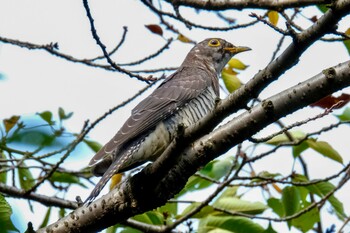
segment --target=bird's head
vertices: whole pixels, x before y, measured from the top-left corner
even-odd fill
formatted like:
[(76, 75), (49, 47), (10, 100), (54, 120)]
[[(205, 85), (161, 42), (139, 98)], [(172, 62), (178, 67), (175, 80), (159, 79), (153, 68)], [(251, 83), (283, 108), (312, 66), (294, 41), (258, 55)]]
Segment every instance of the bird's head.
[(197, 44), (190, 52), (184, 61), (183, 65), (190, 64), (198, 66), (204, 66), (207, 68), (209, 68), (219, 74), (223, 68), (232, 57), (236, 54), (246, 51), (251, 50), (249, 47), (235, 46), (228, 42), (223, 39), (217, 38), (209, 38)]

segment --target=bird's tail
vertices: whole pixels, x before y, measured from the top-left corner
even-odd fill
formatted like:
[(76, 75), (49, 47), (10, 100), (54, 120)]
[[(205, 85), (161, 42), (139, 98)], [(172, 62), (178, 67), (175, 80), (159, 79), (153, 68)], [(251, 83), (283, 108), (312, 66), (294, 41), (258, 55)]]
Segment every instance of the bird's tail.
[(120, 163), (119, 165), (118, 161), (115, 161), (107, 170), (103, 175), (94, 188), (87, 199), (86, 199), (84, 203), (86, 203), (90, 204), (99, 194), (104, 187), (114, 174), (118, 173), (119, 167), (120, 169)]

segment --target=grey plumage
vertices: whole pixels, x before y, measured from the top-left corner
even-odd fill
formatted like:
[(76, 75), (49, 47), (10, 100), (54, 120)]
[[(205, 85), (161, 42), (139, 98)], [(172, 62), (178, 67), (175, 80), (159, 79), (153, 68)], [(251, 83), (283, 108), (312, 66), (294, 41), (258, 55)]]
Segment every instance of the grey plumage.
[(186, 126), (193, 125), (210, 111), (212, 110), (215, 104), (215, 100), (219, 95), (219, 91), (218, 76), (225, 65), (234, 54), (249, 50), (247, 47), (236, 47), (222, 39), (216, 38), (207, 39), (196, 45), (189, 53), (183, 63), (177, 71), (164, 80), (162, 84), (150, 95), (138, 104), (132, 111), (131, 115), (122, 127), (117, 133), (92, 159), (89, 164), (92, 168), (92, 172), (98, 176), (103, 176), (92, 191), (86, 202), (90, 202), (97, 196), (113, 174), (119, 173), (133, 168), (147, 161), (154, 160), (159, 157), (176, 135), (177, 127), (180, 123)]

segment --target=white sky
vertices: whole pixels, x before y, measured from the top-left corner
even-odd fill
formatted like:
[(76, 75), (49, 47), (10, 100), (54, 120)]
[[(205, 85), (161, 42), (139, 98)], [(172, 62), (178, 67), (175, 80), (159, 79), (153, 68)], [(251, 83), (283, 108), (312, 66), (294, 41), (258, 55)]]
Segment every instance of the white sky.
[[(0, 119), (6, 118), (12, 115), (29, 115), (46, 110), (57, 111), (59, 106), (68, 111), (75, 111), (72, 119), (67, 122), (67, 127), (74, 132), (79, 131), (86, 119), (94, 120), (112, 107), (117, 105), (138, 91), (144, 84), (123, 75), (68, 62), (50, 55), (43, 51), (32, 51), (5, 44), (0, 44), (0, 71), (7, 79), (0, 81)], [(40, 44), (47, 44), (51, 42), (58, 42), (60, 51), (81, 58), (90, 58), (101, 54), (91, 35), (88, 21), (81, 1), (70, 1), (66, 0), (56, 1), (49, 0), (23, 1), (14, 0), (10, 1), (0, 0), (0, 36)], [(148, 24), (158, 24), (159, 20), (148, 11), (146, 7), (137, 1), (91, 1), (90, 6), (100, 38), (108, 48), (112, 48), (119, 42), (124, 26), (128, 26), (129, 30), (126, 42), (114, 58), (117, 63), (137, 60), (157, 50), (165, 43), (164, 39), (149, 32), (143, 25)], [(237, 57), (251, 66), (239, 76), (246, 83), (257, 71), (265, 67), (271, 57), (274, 46), (280, 37), (265, 25), (222, 33), (194, 29), (190, 31), (180, 24), (175, 24), (184, 34), (197, 41), (210, 37), (222, 37), (238, 45), (250, 46), (253, 50)], [(348, 55), (342, 44), (317, 42), (302, 56), (298, 65), (289, 71), (262, 93), (261, 97), (265, 98), (318, 73), (323, 69), (348, 60)], [(102, 143), (107, 141), (113, 136), (130, 113), (131, 108), (142, 98), (138, 98), (133, 103), (109, 117), (91, 132), (90, 137)], [(145, 63), (141, 68), (154, 68), (179, 65), (192, 46), (176, 41), (171, 49), (162, 54), (160, 58)], [(289, 174), (292, 161), (289, 149), (253, 164), (256, 171), (265, 170)], [(306, 152), (304, 157), (310, 166), (310, 173), (313, 178), (325, 177), (339, 170), (341, 166), (314, 153)], [(320, 140), (330, 141), (347, 163), (350, 159), (349, 148), (344, 146), (348, 141), (348, 127), (343, 126), (336, 130), (334, 134), (321, 134)], [(11, 199), (11, 203), (16, 203), (25, 207), (13, 211), (27, 221), (33, 221), (36, 227), (42, 221), (29, 211), (26, 202)], [(320, 113), (321, 110), (308, 108), (307, 111), (297, 112), (284, 121), (290, 123)], [(345, 210), (349, 210), (350, 206), (348, 195), (350, 188), (349, 184), (335, 195), (344, 203)], [(204, 24), (220, 21), (204, 13), (191, 17)], [(329, 116), (306, 127), (309, 131), (320, 127), (322, 123), (336, 122), (334, 117)], [(86, 155), (86, 161), (72, 161), (69, 167), (85, 166), (93, 154), (88, 151)], [(231, 16), (239, 19), (250, 20), (248, 16), (252, 9), (238, 13), (235, 10)], [(335, 218), (326, 215), (324, 228), (328, 227), (333, 223), (340, 224)], [(304, 14), (309, 17), (317, 13), (317, 10), (310, 9)], [(247, 198), (255, 198), (256, 193), (248, 194)], [(265, 135), (276, 127), (272, 127), (265, 131)], [(42, 209), (40, 204), (35, 204), (36, 207)], [(283, 225), (280, 230), (287, 232)], [(87, 191), (80, 196), (86, 197)], [(278, 26), (284, 26), (282, 20)], [(22, 231), (24, 226), (18, 226)], [(190, 10), (182, 9), (186, 13)], [(167, 31), (164, 35), (171, 35)], [(344, 28), (343, 24), (339, 27)]]

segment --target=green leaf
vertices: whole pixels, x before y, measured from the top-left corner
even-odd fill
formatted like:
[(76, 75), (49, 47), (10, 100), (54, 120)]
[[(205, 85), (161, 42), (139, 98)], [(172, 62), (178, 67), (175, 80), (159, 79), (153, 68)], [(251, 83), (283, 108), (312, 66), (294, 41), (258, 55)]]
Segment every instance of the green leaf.
[[(313, 185), (305, 186), (309, 191), (317, 195), (322, 198), (330, 192), (334, 190), (336, 188), (335, 187), (332, 183), (328, 182), (322, 182)], [(343, 203), (338, 200), (334, 195), (331, 195), (327, 200), (331, 205), (338, 218), (343, 221), (346, 217), (346, 215), (344, 211)]]
[(221, 229), (217, 229), (216, 227), (216, 229), (208, 231), (208, 233), (232, 233), (232, 231)]
[[(341, 115), (335, 115), (337, 116), (339, 120), (344, 121), (350, 121), (350, 109), (348, 106), (348, 109), (347, 107)], [(349, 43), (350, 45), (350, 41), (349, 39)]]
[(242, 85), (240, 80), (238, 79), (237, 75), (228, 73), (224, 71), (221, 73), (223, 81), (227, 90), (231, 93), (238, 89), (238, 88)]
[(262, 233), (264, 232), (264, 228), (250, 219), (241, 217), (225, 216), (216, 216), (210, 215), (200, 221), (199, 224), (198, 233), (218, 232), (251, 233)]
[(211, 170), (203, 170), (199, 172), (210, 177), (214, 179), (218, 180), (226, 175), (230, 170), (232, 166), (232, 158), (230, 157), (229, 157), (222, 159), (218, 160), (214, 160), (212, 163), (212, 167)]
[(328, 5), (320, 4), (316, 6), (318, 7), (317, 8), (323, 13), (326, 13), (324, 12), (328, 11), (329, 8), (326, 6)]
[(95, 141), (85, 139), (83, 140), (86, 144), (86, 145), (96, 153), (102, 148), (102, 145), (99, 143)]
[(284, 188), (282, 194), (282, 203), (284, 208), (285, 214), (285, 216), (289, 216), (294, 214), (300, 210), (300, 203), (301, 199), (299, 191), (296, 186), (288, 186)]
[(107, 227), (106, 233), (117, 233), (115, 232), (124, 233), (144, 233), (140, 231), (130, 227), (126, 227), (120, 224), (115, 224), (117, 225), (112, 226), (108, 228)]
[[(205, 217), (210, 214), (214, 212), (214, 208), (212, 206), (208, 205), (204, 207), (198, 212), (194, 215), (193, 214), (192, 218), (201, 218)], [(202, 203), (199, 202), (195, 202), (193, 203), (187, 207), (186, 206), (185, 210), (181, 213), (182, 214), (176, 217), (178, 218), (187, 214), (196, 208)]]
[(52, 182), (56, 182), (70, 184), (77, 184), (81, 186), (86, 188), (86, 187), (81, 181), (80, 183), (80, 178), (75, 175), (66, 173), (58, 172), (57, 171), (52, 174), (52, 176), (48, 179)]
[[(260, 172), (256, 175), (260, 177), (269, 179), (270, 178), (274, 178), (282, 175), (279, 173), (270, 173), (267, 171), (264, 171)], [(259, 178), (255, 178), (251, 180), (251, 183), (259, 182), (265, 180), (263, 179)]]
[(275, 198), (271, 198), (267, 200), (267, 203), (270, 208), (280, 217), (284, 217), (285, 215), (285, 213), (283, 205), (280, 199)]
[(60, 208), (58, 214), (60, 218), (62, 218), (66, 215), (66, 211), (65, 208)]
[(13, 224), (10, 218), (12, 214), (12, 209), (11, 207), (5, 199), (3, 195), (0, 192), (0, 229), (2, 229), (2, 233), (3, 231), (5, 233), (9, 231), (14, 231), (19, 232), (19, 231)]
[(346, 48), (349, 55), (350, 55), (350, 40), (348, 39), (346, 40), (344, 40), (343, 43)]
[[(312, 193), (322, 198), (329, 193), (335, 189), (335, 187), (332, 183), (328, 182), (322, 182), (311, 185), (304, 186), (304, 188), (308, 190)], [(342, 202), (341, 202), (333, 195), (331, 195), (327, 200), (331, 205), (334, 211), (340, 220), (344, 220), (345, 217), (346, 219), (346, 214), (345, 214)], [(305, 176), (298, 174), (293, 176), (293, 181), (296, 182), (308, 182), (308, 180)], [(312, 179), (310, 182), (313, 181)]]
[(259, 214), (263, 212), (267, 209), (267, 206), (260, 202), (251, 202), (234, 197), (225, 197), (218, 199), (214, 202), (213, 207), (233, 212), (238, 212), (250, 214)]
[(63, 146), (62, 143), (57, 140), (55, 140), (56, 137), (52, 133), (47, 131), (42, 128), (33, 128), (26, 130), (11, 136), (9, 139), (10, 142), (17, 142), (23, 144), (28, 144), (36, 147), (47, 146), (45, 147), (54, 146)]
[(50, 125), (54, 125), (54, 123), (52, 119), (53, 114), (51, 113), (53, 112), (47, 111), (43, 111), (45, 112), (37, 113), (44, 121), (45, 121)]
[[(303, 232), (307, 232), (312, 229), (315, 224), (320, 221), (320, 214), (318, 209), (316, 208), (314, 208), (309, 211), (298, 217), (292, 220), (292, 225), (297, 228), (301, 230)], [(308, 208), (307, 207), (311, 204), (307, 202), (306, 202), (304, 203), (303, 204), (302, 209)]]
[(309, 148), (309, 146), (307, 142), (304, 141), (298, 145), (294, 146), (293, 147), (292, 151), (294, 159), (295, 158), (296, 158), (301, 155), (302, 152)]
[[(199, 171), (199, 173), (203, 175), (213, 179), (218, 180), (227, 174), (230, 170), (232, 166), (232, 158), (228, 157), (226, 158), (212, 161), (207, 164), (204, 168)], [(200, 190), (209, 187), (213, 183), (209, 181), (198, 176), (195, 176), (195, 175), (190, 177), (185, 187), (180, 193), (178, 196), (182, 195), (188, 191)]]
[(188, 180), (184, 188), (177, 196), (179, 196), (183, 195), (187, 192), (191, 191), (200, 190), (206, 188), (212, 184), (211, 182), (200, 177), (193, 175)]
[(116, 233), (118, 229), (118, 226), (110, 226), (112, 227), (108, 227), (106, 230), (106, 233)]
[(219, 197), (220, 200), (220, 198), (229, 197), (235, 197), (237, 193), (238, 187), (236, 186), (232, 187), (229, 187), (225, 188), (225, 189)]
[(47, 210), (46, 214), (45, 215), (44, 219), (39, 228), (41, 228), (46, 227), (49, 221), (50, 216), (51, 212), (51, 208), (50, 206)]
[(160, 225), (163, 224), (164, 221), (163, 216), (162, 214), (156, 211), (151, 211), (132, 217), (134, 220), (148, 224), (156, 225)]
[(25, 190), (29, 190), (31, 188), (35, 185), (35, 181), (30, 171), (26, 166), (24, 162), (23, 161), (22, 166), (24, 168), (18, 168), (19, 179), (21, 188)]
[(59, 119), (61, 120), (65, 120), (70, 118), (73, 114), (73, 112), (71, 112), (67, 114), (66, 114), (64, 109), (60, 107), (59, 107), (58, 111)]
[[(347, 50), (348, 54), (350, 54), (350, 40), (348, 39), (346, 40), (343, 41), (343, 42)], [(349, 36), (350, 34), (350, 28), (348, 28), (345, 32), (345, 34)]]
[(296, 186), (296, 187), (299, 191), (300, 195), (301, 203), (306, 203), (307, 201), (307, 199), (310, 193), (310, 191), (306, 188), (302, 186)]
[(343, 160), (340, 154), (328, 143), (324, 141), (317, 141), (313, 139), (308, 139), (306, 142), (308, 143), (309, 147), (313, 149), (326, 157), (343, 164)]
[(143, 232), (130, 227), (127, 227), (123, 229), (120, 233), (143, 233)]
[[(280, 134), (267, 141), (266, 143), (272, 145), (280, 145), (278, 144), (286, 143), (290, 142), (289, 138), (285, 135), (287, 134), (281, 133), (283, 134)], [(301, 140), (305, 138), (306, 134), (304, 132), (298, 131), (292, 131), (288, 133), (290, 133), (294, 140)]]
[(308, 178), (303, 175), (299, 174), (293, 174), (292, 179), (293, 182), (309, 182)]
[[(301, 199), (299, 191), (295, 186), (288, 186), (284, 188), (282, 194), (282, 203), (284, 208), (285, 216), (290, 216), (296, 213), (300, 210)], [(287, 222), (290, 229), (291, 226), (291, 220), (290, 220)]]
[(162, 214), (164, 218), (168, 219), (177, 215), (178, 209), (178, 204), (176, 203), (170, 203), (168, 202), (167, 204), (162, 206), (158, 208), (157, 209), (158, 212)]

